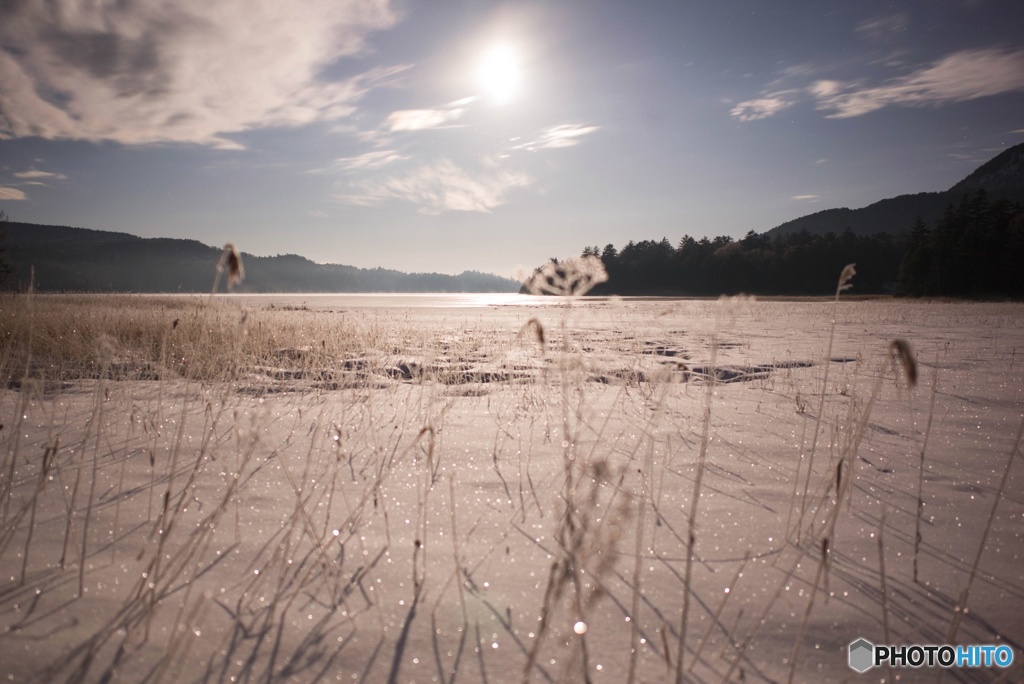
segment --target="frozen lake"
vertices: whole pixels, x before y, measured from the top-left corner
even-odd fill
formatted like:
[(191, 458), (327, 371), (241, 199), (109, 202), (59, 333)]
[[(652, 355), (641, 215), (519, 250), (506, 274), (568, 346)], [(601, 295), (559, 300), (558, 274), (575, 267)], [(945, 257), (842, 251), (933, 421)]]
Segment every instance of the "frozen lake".
[[(255, 306), (274, 306), (306, 307), (320, 309), (370, 308), (471, 308), (560, 306), (566, 303), (565, 298), (507, 293), (279, 293), (269, 294), (227, 294), (218, 296)], [(699, 299), (676, 297), (588, 297), (572, 299), (576, 303), (617, 301), (622, 303), (647, 302), (699, 301)]]
[[(1024, 305), (891, 300), (841, 301), (610, 299), (563, 300), (503, 295), (232, 295), (206, 306), (205, 298), (40, 298), (33, 313), (34, 368), (65, 376), (14, 385), (0, 393), (0, 470), (8, 500), (0, 549), (0, 675), (16, 680), (351, 681), (672, 681), (679, 670), (689, 682), (876, 681), (889, 676), (884, 667), (859, 676), (847, 666), (847, 646), (860, 636), (875, 644), (1004, 644), (1015, 650), (1015, 667), (948, 670), (949, 682), (1020, 681), (1024, 635), (1024, 473), (1018, 445), (1024, 412)], [(72, 361), (43, 363), (51, 342), (78, 336), (100, 330), (114, 376), (72, 376)], [(906, 340), (917, 371), (916, 387), (891, 351), (891, 340)], [(935, 681), (934, 670), (897, 669), (901, 681)]]

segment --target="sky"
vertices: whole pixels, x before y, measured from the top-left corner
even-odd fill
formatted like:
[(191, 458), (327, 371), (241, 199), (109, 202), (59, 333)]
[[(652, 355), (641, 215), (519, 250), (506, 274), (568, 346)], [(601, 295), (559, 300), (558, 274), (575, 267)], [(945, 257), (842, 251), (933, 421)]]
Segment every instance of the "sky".
[(12, 220), (192, 239), (216, 246), (229, 242), (257, 255), (298, 254), (318, 262), (450, 273), (473, 270), (516, 276), (553, 257), (577, 256), (585, 246), (721, 235), (740, 237), (822, 209), (861, 206), (903, 193), (945, 190), (997, 153), (1024, 140), (1024, 1), (1016, 0), (805, 0), (489, 2), (485, 0), (0, 0), (0, 207)]

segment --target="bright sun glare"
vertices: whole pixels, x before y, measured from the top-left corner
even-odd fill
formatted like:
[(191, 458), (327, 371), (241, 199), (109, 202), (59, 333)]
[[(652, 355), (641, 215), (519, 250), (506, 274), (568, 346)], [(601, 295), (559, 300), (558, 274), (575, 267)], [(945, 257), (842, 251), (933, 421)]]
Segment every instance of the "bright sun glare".
[(493, 46), (485, 55), (477, 71), (477, 79), (479, 84), (488, 95), (499, 104), (504, 104), (513, 98), (518, 92), (521, 78), (521, 72), (518, 58), (514, 50), (506, 44)]

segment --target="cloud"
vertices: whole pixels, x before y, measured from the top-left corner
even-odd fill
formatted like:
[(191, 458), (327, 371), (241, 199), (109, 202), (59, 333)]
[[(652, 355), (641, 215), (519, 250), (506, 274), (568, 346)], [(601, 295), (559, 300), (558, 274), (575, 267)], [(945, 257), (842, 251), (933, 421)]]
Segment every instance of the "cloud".
[(581, 136), (587, 135), (598, 130), (598, 126), (586, 126), (578, 124), (565, 124), (552, 127), (544, 131), (541, 136), (538, 148), (562, 148), (574, 146), (579, 144)]
[(813, 194), (807, 194), (805, 195), (798, 195), (790, 197), (792, 200), (801, 201), (813, 201), (819, 199), (819, 195)]
[(910, 20), (910, 15), (906, 12), (898, 11), (873, 17), (859, 22), (854, 30), (856, 34), (875, 42), (890, 42), (905, 32)]
[(811, 92), (817, 97), (817, 109), (831, 112), (829, 118), (846, 118), (858, 116), (892, 105), (926, 106), (966, 101), (1006, 93), (1024, 90), (1024, 49), (1006, 50), (992, 48), (956, 52), (928, 66), (903, 77), (892, 79), (880, 86), (869, 86), (820, 81), (811, 87)]
[(307, 215), (313, 218), (322, 219), (329, 218), (329, 215), (327, 213), (320, 210), (308, 210)]
[(341, 158), (336, 160), (335, 164), (340, 168), (344, 170), (369, 170), (378, 169), (395, 162), (407, 159), (408, 157), (401, 155), (394, 150), (375, 150), (352, 157)]
[(388, 128), (391, 132), (400, 131), (414, 131), (441, 127), (460, 116), (462, 112), (458, 110), (453, 111), (440, 109), (420, 109), (416, 110), (405, 110), (393, 112), (387, 119)]
[(387, 0), (313, 0), (290, 4), (275, 0), (200, 0), (81, 3), (76, 0), (5, 3), (0, 38), (0, 138), (36, 136), (51, 139), (111, 140), (127, 144), (178, 142), (230, 148), (239, 146), (226, 135), (267, 126), (295, 126), (347, 117), (368, 90), (391, 82), (406, 66), (379, 68), (333, 81), (320, 78), (327, 68), (339, 66), (340, 59), (364, 53), (367, 34), (391, 27), (398, 19)]
[(334, 197), (343, 203), (360, 206), (375, 206), (389, 199), (395, 199), (418, 205), (420, 214), (437, 214), (447, 211), (474, 211), (486, 213), (505, 203), (507, 193), (514, 188), (528, 186), (531, 181), (525, 174), (508, 171), (494, 170), (478, 172), (467, 171), (448, 159), (442, 159), (434, 163), (424, 165), (403, 175), (354, 184), (348, 192), (339, 194)]
[(44, 178), (56, 180), (62, 180), (68, 178), (63, 174), (40, 171), (35, 169), (31, 169), (28, 171), (14, 173), (14, 177), (25, 179), (39, 179)]
[(386, 123), (390, 132), (405, 131), (413, 131), (446, 127), (452, 122), (462, 117), (466, 110), (465, 106), (478, 99), (474, 97), (459, 100), (438, 108), (395, 111), (388, 116)]
[(27, 199), (25, 193), (19, 189), (7, 187), (0, 187), (0, 200), (23, 200)]
[(761, 97), (739, 103), (730, 110), (730, 115), (744, 122), (754, 121), (768, 118), (795, 105), (799, 100), (800, 91), (795, 89), (790, 89), (762, 95)]
[(813, 99), (818, 110), (826, 112), (827, 118), (847, 118), (859, 116), (890, 106), (936, 106), (1024, 90), (1024, 48), (1011, 49), (988, 48), (956, 52), (904, 76), (891, 79), (879, 85), (872, 85), (866, 80), (843, 81), (824, 79), (815, 81), (805, 88), (777, 91), (740, 103), (731, 109), (730, 115), (742, 121), (754, 121), (770, 117), (793, 106), (806, 97)]
[(578, 124), (563, 124), (550, 127), (542, 131), (537, 139), (528, 142), (516, 144), (512, 149), (525, 149), (529, 150), (566, 148), (578, 145), (581, 137), (599, 130), (599, 126)]

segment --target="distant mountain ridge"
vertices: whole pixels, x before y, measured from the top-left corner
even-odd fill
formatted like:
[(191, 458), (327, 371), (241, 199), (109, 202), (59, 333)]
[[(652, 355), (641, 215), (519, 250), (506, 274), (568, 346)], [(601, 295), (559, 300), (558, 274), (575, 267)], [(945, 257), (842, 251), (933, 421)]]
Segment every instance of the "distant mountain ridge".
[[(14, 270), (6, 286), (25, 289), (32, 278), (36, 291), (175, 293), (209, 292), (214, 281), (216, 265), (222, 250), (191, 239), (145, 238), (125, 233), (61, 226), (53, 226), (9, 221), (0, 224), (0, 233), (6, 233), (6, 258)], [(372, 292), (517, 292), (520, 286), (519, 281), (469, 270), (456, 275), (433, 273), (408, 273), (387, 269), (367, 269), (335, 264), (318, 264), (304, 257), (291, 254), (263, 257), (242, 252), (246, 278), (236, 291), (253, 293)]]
[(959, 205), (963, 198), (983, 189), (992, 201), (1003, 199), (1013, 202), (1024, 202), (1024, 142), (1002, 152), (946, 191), (908, 194), (882, 200), (860, 209), (838, 208), (824, 210), (786, 222), (767, 231), (768, 236), (782, 235), (806, 231), (812, 234), (823, 235), (830, 232), (840, 235), (848, 226), (855, 234), (865, 236), (883, 232), (893, 235), (907, 234), (919, 216), (926, 224), (933, 224), (943, 213), (950, 204)]

